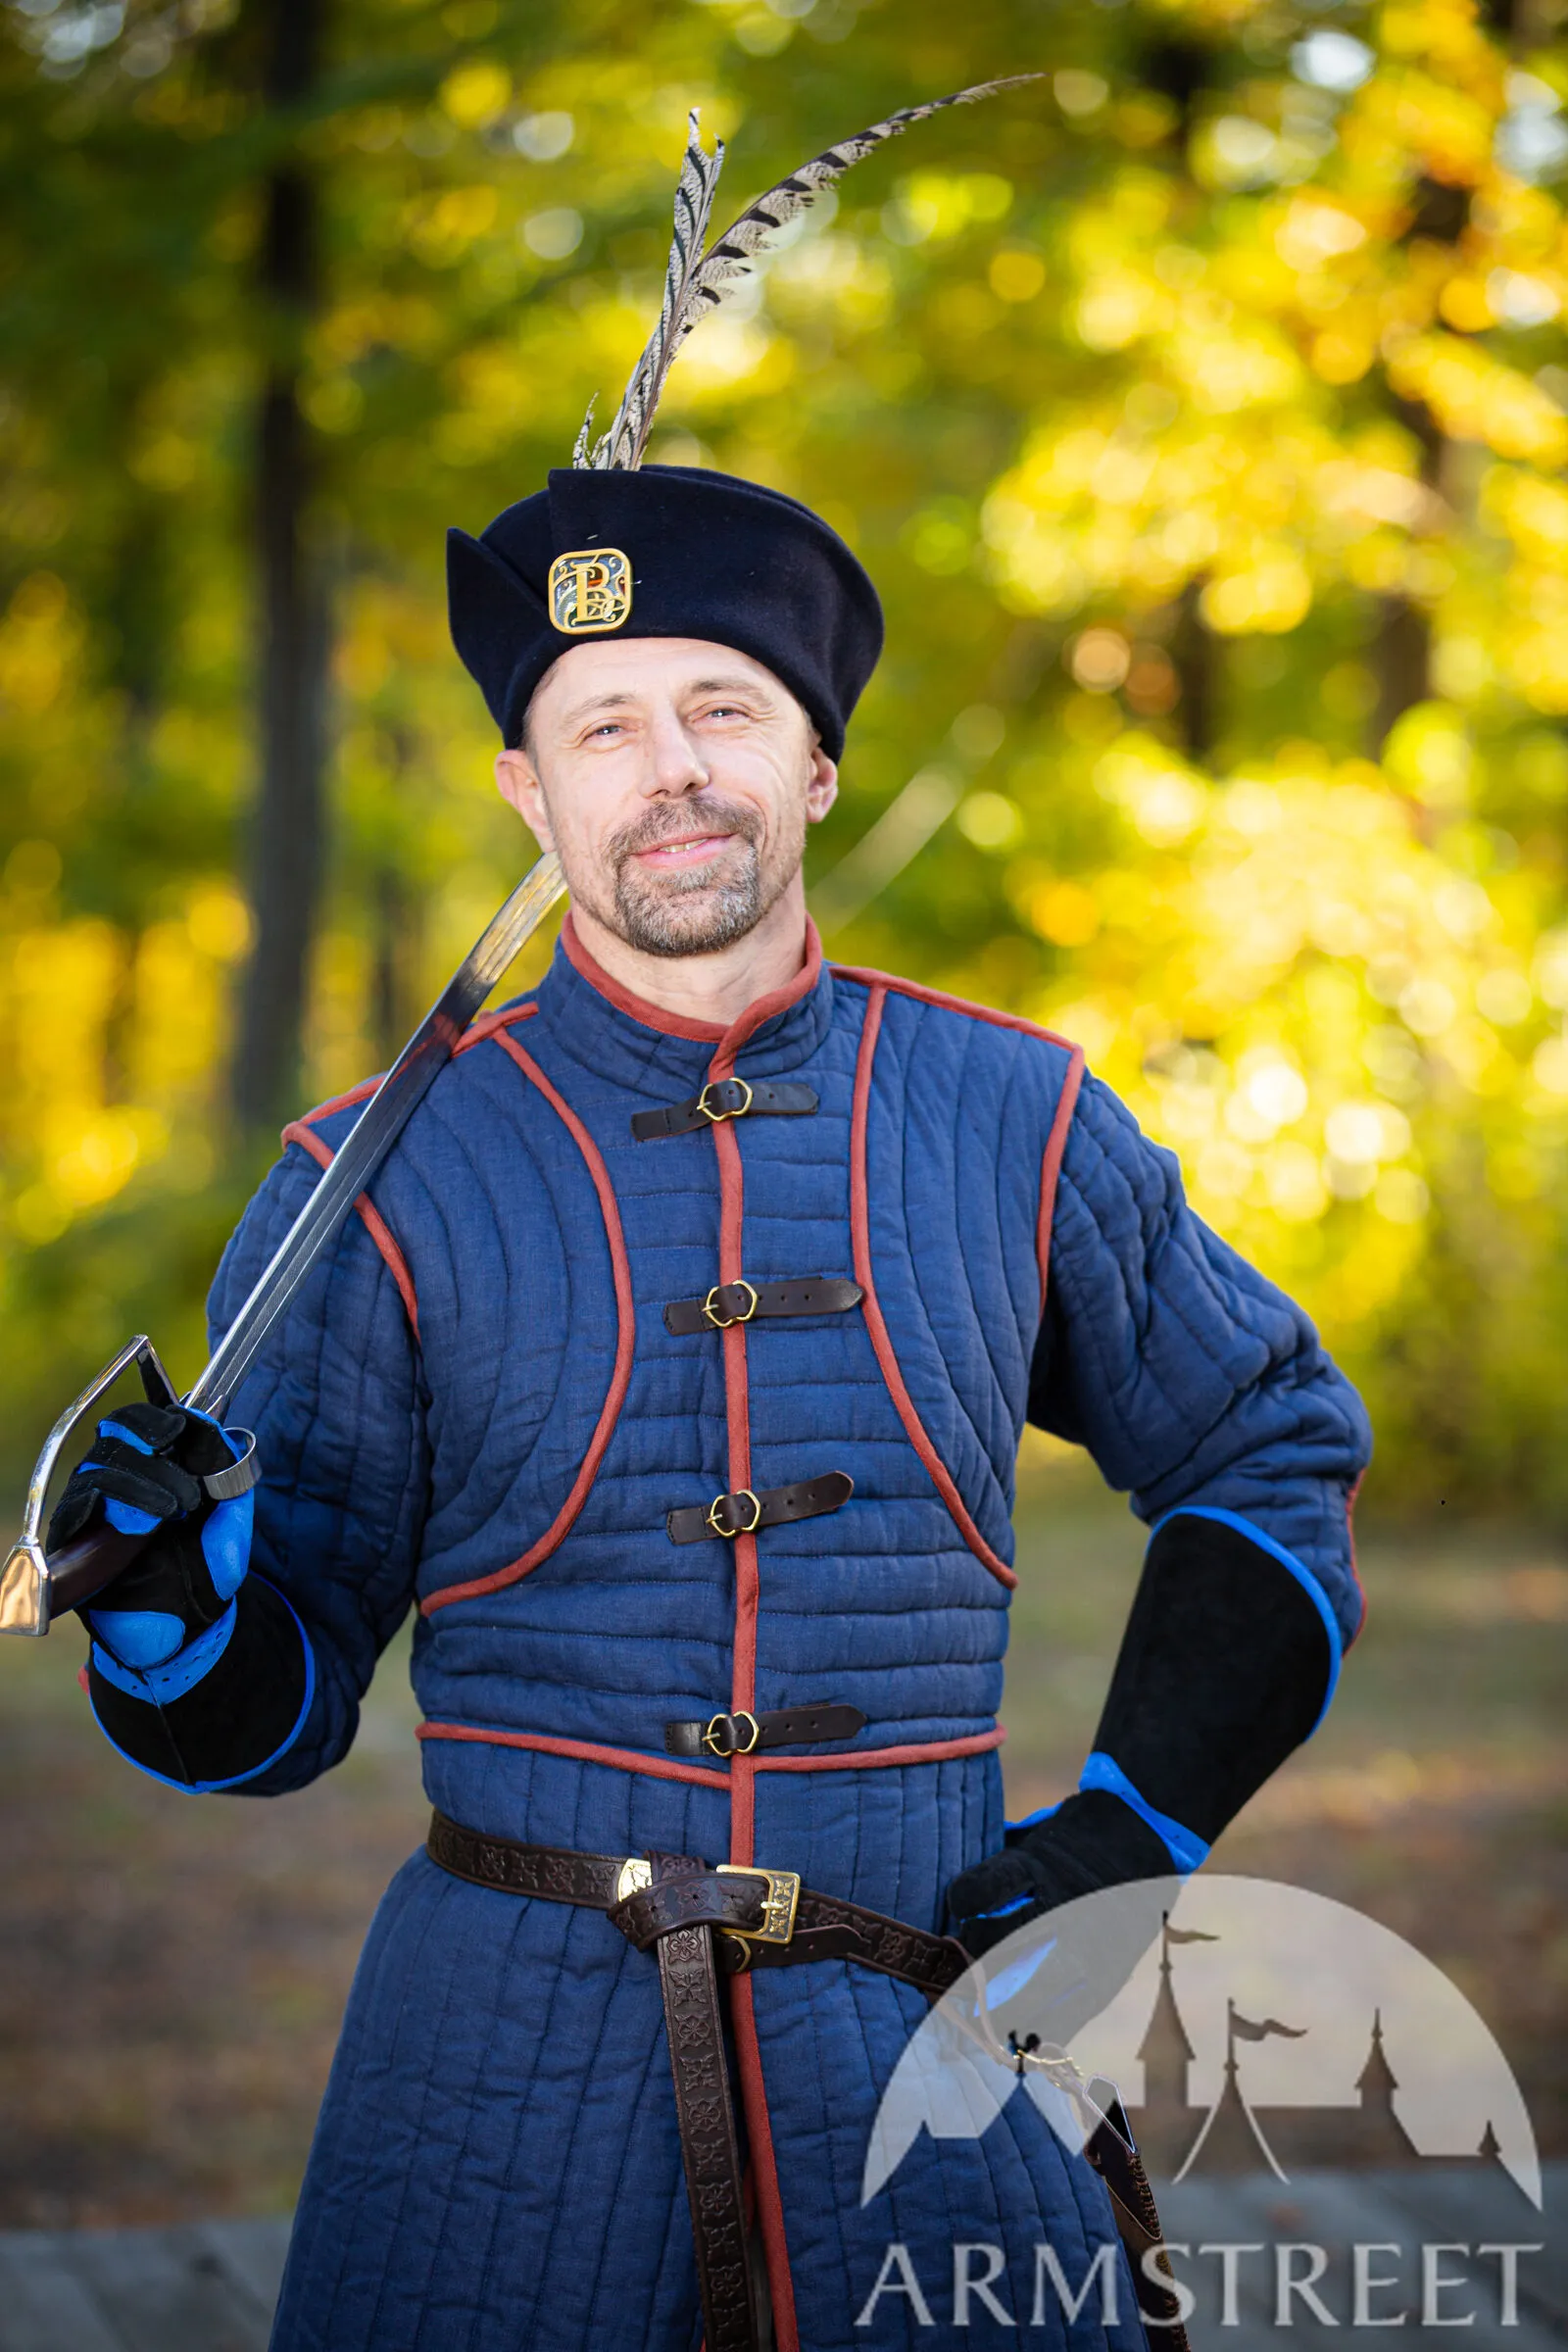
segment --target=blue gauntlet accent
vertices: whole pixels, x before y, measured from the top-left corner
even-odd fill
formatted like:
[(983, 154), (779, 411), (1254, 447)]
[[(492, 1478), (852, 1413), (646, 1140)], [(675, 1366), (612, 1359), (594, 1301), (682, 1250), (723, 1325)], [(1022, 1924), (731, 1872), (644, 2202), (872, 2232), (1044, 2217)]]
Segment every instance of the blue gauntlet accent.
[[(224, 1616), (175, 1653), (166, 1653), (166, 1662), (153, 1662), (139, 1669), (100, 1642), (93, 1644), (92, 1660), (97, 1673), (113, 1687), (132, 1698), (154, 1705), (164, 1704), (187, 1692), (215, 1667), (233, 1637), (238, 1607), (232, 1601)], [(126, 1649), (125, 1631), (158, 1624), (179, 1623), (153, 1613), (128, 1615), (115, 1627), (122, 1653)]]
[[(240, 1789), (269, 1770), (296, 1743), (309, 1716), (317, 1685), (316, 1658), (309, 1637), (287, 1597), (261, 1577), (253, 1577), (222, 1622), (209, 1633), (224, 1635), (217, 1649), (188, 1681), (178, 1681), (182, 1660), (162, 1671), (171, 1680), (155, 1692), (154, 1676), (132, 1677), (107, 1670), (112, 1664), (95, 1647), (88, 1687), (94, 1715), (109, 1744), (148, 1777), (191, 1794)], [(270, 1739), (271, 1749), (257, 1761), (239, 1762)], [(190, 1778), (157, 1764), (185, 1765), (198, 1758)], [(125, 1710), (116, 1693), (126, 1693), (138, 1703)], [(206, 1635), (190, 1647), (203, 1648)]]
[(1199, 1868), (1210, 1850), (1209, 1845), (1167, 1815), (1161, 1813), (1148, 1803), (1111, 1756), (1099, 1749), (1089, 1755), (1079, 1782), (1080, 1790), (1101, 1789), (1117, 1796), (1160, 1838), (1169, 1850), (1174, 1868), (1184, 1876)]
[[(161, 1524), (160, 1516), (114, 1497), (106, 1497), (103, 1505), (106, 1518), (118, 1531), (129, 1534), (148, 1534)], [(99, 1440), (118, 1440), (132, 1450), (152, 1459), (155, 1449), (136, 1432), (111, 1417), (99, 1422), (96, 1434)], [(90, 1458), (79, 1466), (82, 1471), (98, 1470), (104, 1466)]]

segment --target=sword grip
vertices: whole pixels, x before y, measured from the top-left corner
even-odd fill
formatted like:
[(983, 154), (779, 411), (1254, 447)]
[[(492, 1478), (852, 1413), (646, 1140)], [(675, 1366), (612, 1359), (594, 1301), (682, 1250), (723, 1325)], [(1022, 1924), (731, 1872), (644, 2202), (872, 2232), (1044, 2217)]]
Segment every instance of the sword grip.
[(92, 1600), (137, 1557), (151, 1539), (151, 1533), (125, 1533), (102, 1522), (47, 1556), (51, 1621)]

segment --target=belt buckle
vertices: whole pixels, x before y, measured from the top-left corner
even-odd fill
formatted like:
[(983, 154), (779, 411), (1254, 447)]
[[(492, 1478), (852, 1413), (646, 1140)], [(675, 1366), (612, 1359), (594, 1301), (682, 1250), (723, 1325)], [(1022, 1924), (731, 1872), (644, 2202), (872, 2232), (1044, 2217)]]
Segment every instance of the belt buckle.
[[(722, 1330), (750, 1321), (755, 1314), (760, 1302), (760, 1296), (756, 1288), (743, 1278), (738, 1278), (733, 1286), (717, 1285), (710, 1289), (704, 1301), (702, 1310), (706, 1318), (714, 1329)], [(720, 1289), (730, 1287), (747, 1293), (749, 1301), (739, 1314), (726, 1316), (716, 1312), (714, 1302), (718, 1298)]]
[[(705, 1523), (712, 1535), (732, 1542), (740, 1536), (753, 1534), (760, 1525), (762, 1506), (760, 1498), (750, 1488), (715, 1496), (705, 1515)], [(717, 1515), (721, 1504), (731, 1500), (751, 1503), (753, 1516), (742, 1525), (732, 1528), (719, 1524)]]
[[(703, 1089), (697, 1100), (696, 1108), (701, 1115), (714, 1125), (746, 1114), (751, 1108), (755, 1098), (753, 1089), (747, 1081), (736, 1075), (729, 1080), (710, 1081)], [(730, 1083), (739, 1090), (744, 1098), (733, 1110), (712, 1107), (707, 1099), (716, 1088)]]
[(753, 1943), (785, 1946), (792, 1940), (801, 1889), (800, 1874), (792, 1871), (771, 1869), (764, 1866), (716, 1865), (717, 1874), (762, 1879), (767, 1885), (762, 1904), (762, 1925), (758, 1929), (724, 1928), (719, 1932), (746, 1946)]
[[(702, 1734), (701, 1744), (721, 1759), (752, 1753), (760, 1742), (761, 1727), (754, 1713), (743, 1710), (735, 1714), (715, 1714), (710, 1721)], [(740, 1728), (745, 1725), (750, 1727), (750, 1737), (745, 1739)], [(719, 1743), (727, 1729), (728, 1745)]]

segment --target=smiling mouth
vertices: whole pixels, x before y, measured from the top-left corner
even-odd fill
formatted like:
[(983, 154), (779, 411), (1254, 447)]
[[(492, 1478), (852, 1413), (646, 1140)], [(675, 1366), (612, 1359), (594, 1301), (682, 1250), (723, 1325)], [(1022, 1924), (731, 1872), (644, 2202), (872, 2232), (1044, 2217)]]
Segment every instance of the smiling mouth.
[(684, 870), (710, 860), (739, 837), (732, 832), (705, 832), (659, 842), (633, 853), (634, 860), (641, 866), (658, 870)]

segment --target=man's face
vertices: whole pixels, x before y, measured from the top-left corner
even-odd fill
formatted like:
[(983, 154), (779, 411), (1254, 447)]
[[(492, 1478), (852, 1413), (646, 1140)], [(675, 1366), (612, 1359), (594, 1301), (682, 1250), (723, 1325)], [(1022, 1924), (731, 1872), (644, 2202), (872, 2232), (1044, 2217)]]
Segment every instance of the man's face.
[(631, 948), (671, 958), (716, 952), (749, 933), (795, 882), (801, 868), (806, 827), (825, 815), (836, 798), (837, 776), (800, 704), (767, 668), (733, 649), (691, 639), (607, 639), (572, 647), (554, 663), (529, 704), (524, 749), (501, 753), (496, 765), (499, 787), (543, 844), (558, 851), (573, 900)]

